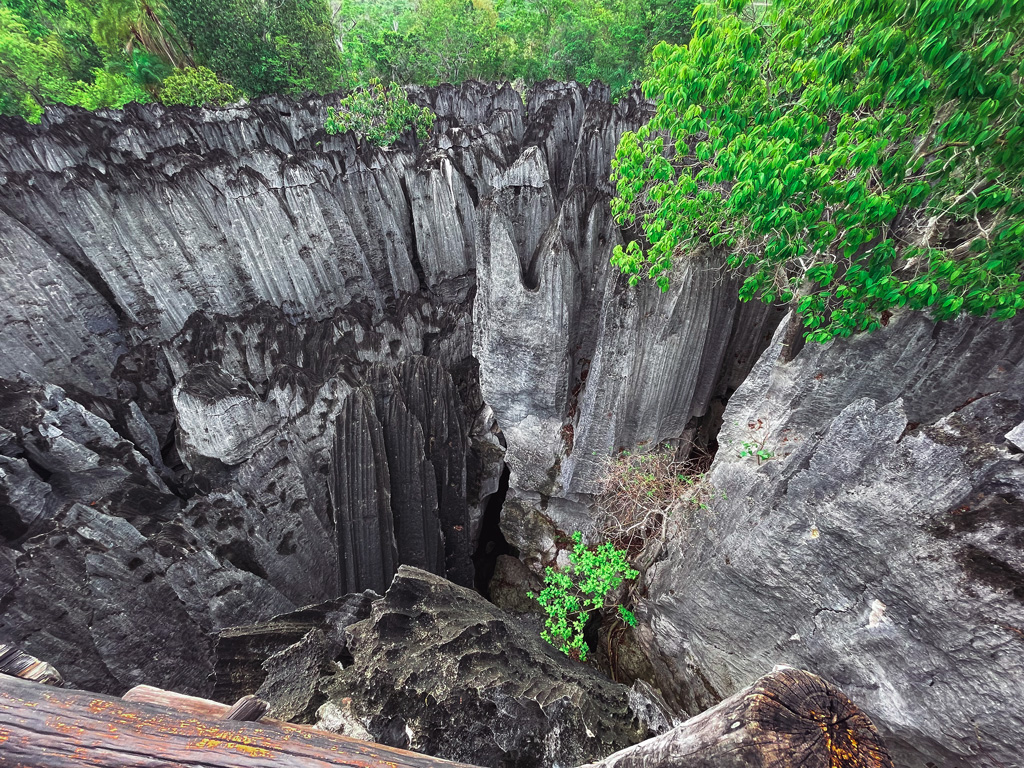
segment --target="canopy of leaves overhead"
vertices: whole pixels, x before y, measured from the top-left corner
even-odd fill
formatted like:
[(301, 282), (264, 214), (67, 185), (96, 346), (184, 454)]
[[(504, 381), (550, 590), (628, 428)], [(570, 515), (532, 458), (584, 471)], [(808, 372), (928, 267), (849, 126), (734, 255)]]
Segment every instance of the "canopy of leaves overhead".
[(690, 253), (711, 249), (743, 277), (740, 298), (795, 303), (811, 339), (821, 341), (879, 327), (893, 307), (928, 308), (938, 319), (964, 312), (1006, 319), (1024, 306), (1024, 95), (1024, 0), (774, 0), (769, 9), (740, 0), (724, 0), (698, 6), (688, 46), (660, 45), (654, 52), (654, 74), (644, 85), (645, 94), (659, 101), (657, 115), (646, 127), (623, 137), (612, 168), (618, 194), (612, 208), (621, 223), (635, 228), (640, 238), (617, 250), (612, 260), (635, 281), (648, 276), (665, 288), (673, 265)]

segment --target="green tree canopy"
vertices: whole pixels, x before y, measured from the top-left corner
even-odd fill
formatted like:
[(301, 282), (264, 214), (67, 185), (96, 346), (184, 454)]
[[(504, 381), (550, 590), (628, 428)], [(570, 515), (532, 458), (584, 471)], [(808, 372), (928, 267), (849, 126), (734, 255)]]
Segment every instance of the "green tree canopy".
[(373, 81), (433, 85), (470, 79), (539, 81), (546, 78), (606, 81), (618, 95), (639, 79), (658, 40), (686, 42), (694, 0), (276, 0), (270, 3), (247, 0), (0, 0), (6, 12), (0, 23), (1, 66), (9, 79), (0, 86), (0, 112), (38, 119), (45, 104), (57, 103), (107, 106), (158, 98), (172, 72), (203, 66), (246, 95), (323, 93), (341, 88), (352, 90)]
[(102, 0), (97, 5), (97, 16), (92, 22), (92, 37), (97, 44), (112, 60), (124, 55), (130, 63), (136, 49), (158, 56), (172, 66), (182, 66), (190, 63), (190, 58), (177, 30), (169, 20), (166, 6), (159, 0)]
[(326, 0), (283, 0), (273, 3), (254, 3), (247, 0), (168, 0), (171, 12), (177, 26), (193, 44), (198, 61), (250, 95), (281, 93), (299, 95), (307, 91), (324, 92), (338, 87), (341, 67), (334, 31)]
[(618, 194), (612, 208), (620, 223), (637, 228), (642, 238), (617, 249), (612, 261), (636, 281), (646, 276), (666, 287), (673, 264), (690, 253), (711, 248), (744, 277), (740, 298), (794, 302), (811, 339), (821, 341), (879, 327), (892, 307), (929, 308), (938, 319), (964, 312), (1007, 319), (1024, 306), (1024, 91), (1024, 0), (775, 0), (763, 15), (744, 0), (724, 0), (698, 6), (688, 46), (659, 46), (654, 53), (654, 73), (643, 88), (658, 104), (656, 116), (640, 131), (624, 135), (612, 167)]
[[(39, 121), (45, 104), (60, 103), (80, 105), (90, 109), (105, 107), (120, 107), (131, 101), (149, 102), (150, 98), (141, 85), (123, 72), (111, 71), (97, 67), (84, 74), (90, 81), (72, 79), (84, 62), (95, 61), (80, 38), (68, 34), (59, 24), (49, 25), (51, 19), (44, 15), (26, 19), (12, 9), (0, 5), (0, 114), (19, 116), (31, 121)], [(73, 48), (67, 48), (70, 40)]]
[(219, 80), (214, 72), (205, 67), (177, 69), (163, 81), (160, 93), (160, 101), (168, 105), (209, 106), (220, 106), (234, 103), (240, 100), (241, 94), (232, 86)]

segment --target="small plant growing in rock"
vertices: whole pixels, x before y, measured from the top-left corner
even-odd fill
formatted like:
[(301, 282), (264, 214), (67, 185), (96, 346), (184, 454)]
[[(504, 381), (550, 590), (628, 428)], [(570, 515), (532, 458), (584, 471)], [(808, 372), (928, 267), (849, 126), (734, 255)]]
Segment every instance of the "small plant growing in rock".
[[(626, 552), (615, 548), (610, 541), (593, 548), (584, 547), (580, 531), (571, 534), (575, 545), (569, 556), (570, 566), (565, 572), (548, 566), (545, 577), (545, 587), (539, 594), (529, 593), (542, 607), (547, 615), (542, 637), (570, 657), (585, 661), (588, 651), (583, 632), (591, 612), (605, 609), (609, 595), (619, 588), (625, 580), (636, 578), (640, 573), (629, 566)], [(635, 626), (637, 620), (633, 613), (620, 604), (615, 606), (620, 619), (630, 626)]]
[(426, 141), (436, 116), (429, 108), (416, 106), (410, 102), (404, 89), (394, 82), (387, 87), (378, 79), (371, 79), (368, 85), (341, 99), (338, 109), (328, 107), (328, 115), (324, 126), (327, 133), (336, 134), (352, 130), (360, 137), (378, 146), (390, 146), (407, 130), (411, 128), (419, 141)]
[(626, 551), (632, 565), (643, 571), (656, 559), (670, 533), (670, 519), (678, 513), (707, 509), (709, 489), (703, 478), (711, 457), (701, 453), (685, 459), (678, 458), (676, 450), (668, 444), (648, 453), (622, 452), (609, 460), (604, 470), (602, 481), (603, 488), (596, 501), (601, 513), (598, 524), (601, 537)]
[(755, 457), (759, 466), (762, 461), (770, 460), (774, 457), (774, 453), (764, 447), (768, 437), (768, 432), (760, 432), (764, 427), (764, 422), (759, 418), (756, 423), (749, 423), (748, 428), (752, 430), (752, 439), (742, 443), (738, 454), (738, 458)]

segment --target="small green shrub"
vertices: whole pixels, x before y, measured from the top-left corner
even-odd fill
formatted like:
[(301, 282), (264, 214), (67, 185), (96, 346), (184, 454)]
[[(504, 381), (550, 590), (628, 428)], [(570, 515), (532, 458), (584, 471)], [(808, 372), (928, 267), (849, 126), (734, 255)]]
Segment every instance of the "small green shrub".
[(235, 87), (218, 79), (217, 74), (203, 66), (177, 69), (163, 80), (163, 86), (159, 94), (160, 100), (167, 105), (210, 106), (221, 106), (238, 102), (243, 96)]
[[(629, 566), (626, 552), (615, 548), (610, 541), (592, 549), (583, 545), (581, 532), (574, 532), (572, 536), (575, 546), (569, 556), (570, 568), (563, 572), (550, 567), (546, 568), (545, 587), (539, 594), (530, 593), (539, 603), (547, 615), (542, 637), (567, 655), (582, 661), (586, 660), (588, 649), (583, 636), (583, 631), (591, 612), (605, 609), (608, 596), (621, 586), (625, 580), (636, 578), (640, 573)], [(622, 605), (615, 605), (621, 620), (630, 626), (636, 626), (636, 616)]]
[(765, 422), (759, 418), (756, 422), (752, 422), (747, 425), (751, 432), (751, 440), (743, 441), (737, 455), (740, 458), (755, 457), (758, 465), (773, 458), (775, 454), (766, 448), (765, 445), (769, 436), (769, 432), (765, 428)]
[(402, 87), (393, 82), (386, 88), (379, 79), (371, 79), (368, 85), (350, 94), (341, 100), (338, 109), (328, 107), (328, 116), (325, 122), (325, 130), (332, 135), (352, 130), (360, 137), (378, 146), (390, 146), (407, 130), (411, 128), (419, 141), (426, 141), (435, 119), (434, 113), (426, 107), (419, 107), (409, 102), (407, 95)]

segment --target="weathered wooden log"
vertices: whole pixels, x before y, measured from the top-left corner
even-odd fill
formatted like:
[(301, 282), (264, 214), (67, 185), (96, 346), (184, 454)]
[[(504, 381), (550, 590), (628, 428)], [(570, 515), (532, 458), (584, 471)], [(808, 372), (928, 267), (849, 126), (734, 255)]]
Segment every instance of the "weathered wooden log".
[(63, 679), (60, 673), (50, 664), (25, 653), (15, 646), (10, 644), (0, 644), (0, 673), (48, 685), (59, 686), (63, 684)]
[(837, 687), (810, 673), (787, 667), (777, 667), (774, 671), (710, 709), (664, 734), (618, 752), (599, 762), (582, 768), (792, 768), (892, 768), (892, 760), (872, 722)]
[(254, 722), (258, 721), (266, 714), (269, 709), (269, 703), (253, 695), (246, 695), (239, 699), (229, 710), (224, 719), (242, 721), (250, 721)]
[[(122, 699), (51, 688), (0, 675), (0, 766), (127, 768), (322, 768), (341, 765), (356, 768), (460, 768), (460, 764), (281, 722), (242, 722), (226, 719), (230, 706), (140, 685)], [(873, 724), (840, 690), (812, 674), (789, 668), (780, 668), (711, 709), (663, 735), (617, 753), (587, 768), (791, 768), (892, 768), (892, 762)], [(176, 710), (146, 702), (172, 702)]]
[(288, 724), (243, 722), (184, 713), (162, 707), (74, 690), (51, 688), (0, 674), (0, 766), (7, 768), (216, 768), (324, 768), (340, 766), (355, 768), (460, 768), (460, 764)]

